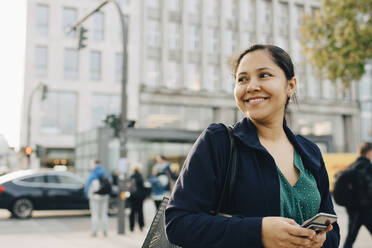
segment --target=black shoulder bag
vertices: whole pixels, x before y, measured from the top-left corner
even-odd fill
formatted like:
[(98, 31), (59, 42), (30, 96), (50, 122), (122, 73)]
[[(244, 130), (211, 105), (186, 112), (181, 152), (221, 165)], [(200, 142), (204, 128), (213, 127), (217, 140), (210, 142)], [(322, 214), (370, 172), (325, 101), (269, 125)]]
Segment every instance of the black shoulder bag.
[[(227, 129), (230, 141), (230, 153), (223, 186), (217, 206), (216, 210), (210, 212), (215, 215), (218, 214), (225, 215), (220, 212), (223, 204), (229, 209), (231, 209), (231, 199), (236, 179), (237, 167), (237, 151), (235, 143), (233, 136), (233, 127), (231, 126), (224, 127)], [(165, 210), (167, 206), (169, 199), (168, 197), (164, 197), (155, 216), (142, 246), (142, 248), (182, 248), (169, 242), (166, 235), (165, 226)]]

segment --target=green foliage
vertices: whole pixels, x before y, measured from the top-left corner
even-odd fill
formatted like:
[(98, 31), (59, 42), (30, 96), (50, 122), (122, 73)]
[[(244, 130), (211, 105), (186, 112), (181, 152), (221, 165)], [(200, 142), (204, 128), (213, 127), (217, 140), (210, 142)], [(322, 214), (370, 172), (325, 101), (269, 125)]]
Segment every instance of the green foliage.
[(349, 87), (351, 82), (359, 80), (365, 72), (364, 67), (367, 59), (372, 59), (372, 0), (322, 0), (322, 7), (309, 15), (305, 16), (301, 27), (302, 39), (302, 43), (305, 53), (312, 63), (319, 69), (321, 76), (325, 76), (333, 82), (339, 80), (343, 83), (345, 87)]

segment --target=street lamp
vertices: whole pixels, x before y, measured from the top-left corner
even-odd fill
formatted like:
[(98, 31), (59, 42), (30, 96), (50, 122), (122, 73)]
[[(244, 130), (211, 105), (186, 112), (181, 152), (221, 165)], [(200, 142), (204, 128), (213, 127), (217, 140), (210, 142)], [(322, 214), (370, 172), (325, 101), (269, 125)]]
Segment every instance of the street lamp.
[(31, 91), (28, 104), (27, 121), (27, 135), (26, 144), (28, 148), (28, 151), (26, 151), (27, 159), (27, 168), (29, 169), (31, 166), (31, 151), (32, 153), (31, 146), (31, 112), (32, 108), (33, 98), (36, 92), (40, 89), (42, 90), (41, 101), (45, 100), (46, 99), (46, 95), (48, 90), (47, 85), (46, 85), (41, 82)]
[[(121, 99), (121, 109), (120, 122), (121, 126), (120, 135), (120, 153), (119, 174), (119, 190), (120, 190), (118, 199), (119, 203), (118, 205), (119, 209), (118, 218), (118, 234), (125, 234), (125, 217), (124, 213), (125, 209), (125, 175), (127, 168), (127, 150), (126, 146), (128, 121), (127, 120), (127, 93), (126, 89), (127, 81), (127, 53), (128, 31), (128, 26), (127, 19), (125, 18), (120, 6), (115, 0), (105, 0), (89, 12), (83, 17), (67, 30), (67, 33), (77, 30), (77, 28), (81, 26), (83, 22), (87, 20), (91, 15), (98, 11), (104, 6), (109, 3), (113, 3), (118, 12), (120, 18), (122, 37), (123, 37), (122, 42), (122, 75), (121, 82), (122, 86)], [(84, 48), (84, 47), (79, 46), (79, 49)]]

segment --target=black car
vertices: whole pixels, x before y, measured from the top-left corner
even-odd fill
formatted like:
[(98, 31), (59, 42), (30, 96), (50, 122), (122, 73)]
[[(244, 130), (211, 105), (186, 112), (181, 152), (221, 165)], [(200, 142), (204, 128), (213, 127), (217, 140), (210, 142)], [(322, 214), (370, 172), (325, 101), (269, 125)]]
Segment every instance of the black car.
[[(89, 203), (84, 194), (84, 182), (80, 177), (72, 173), (63, 171), (24, 170), (7, 174), (0, 177), (0, 208), (7, 209), (11, 212), (14, 217), (21, 218), (30, 218), (33, 210), (89, 209)], [(110, 213), (117, 212), (115, 195), (110, 196)]]

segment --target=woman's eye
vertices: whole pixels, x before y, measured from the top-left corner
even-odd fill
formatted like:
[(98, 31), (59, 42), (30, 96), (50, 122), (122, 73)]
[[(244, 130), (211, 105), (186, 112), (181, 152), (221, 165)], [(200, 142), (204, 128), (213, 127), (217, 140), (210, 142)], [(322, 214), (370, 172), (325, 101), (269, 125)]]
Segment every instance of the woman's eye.
[(239, 83), (243, 83), (247, 82), (247, 78), (243, 77), (239, 78), (238, 81)]
[(260, 76), (261, 78), (265, 78), (273, 76), (269, 73), (261, 73)]

